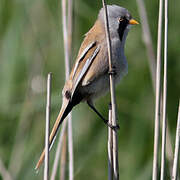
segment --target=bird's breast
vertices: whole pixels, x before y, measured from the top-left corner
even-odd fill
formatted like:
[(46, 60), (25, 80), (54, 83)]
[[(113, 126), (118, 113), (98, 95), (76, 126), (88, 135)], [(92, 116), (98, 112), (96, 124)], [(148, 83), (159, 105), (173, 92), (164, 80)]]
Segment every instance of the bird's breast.
[(121, 80), (123, 76), (127, 74), (128, 70), (128, 65), (124, 52), (124, 45), (118, 40), (120, 39), (114, 39), (116, 40), (112, 41), (112, 64), (114, 68), (115, 66), (115, 71), (116, 73), (115, 78), (115, 82), (117, 83)]
[[(101, 96), (109, 90), (109, 77), (108, 59), (108, 55), (107, 54), (105, 62), (107, 63), (106, 68), (107, 66), (107, 70), (102, 74), (87, 85), (82, 87), (82, 89), (81, 89), (83, 94), (87, 94), (89, 95), (88, 98), (92, 100), (92, 99), (96, 99), (97, 97)], [(119, 83), (123, 76), (127, 74), (128, 70), (128, 66), (124, 53), (124, 49), (119, 42), (113, 42), (112, 40), (112, 65), (115, 71), (115, 77), (114, 75), (116, 85)]]

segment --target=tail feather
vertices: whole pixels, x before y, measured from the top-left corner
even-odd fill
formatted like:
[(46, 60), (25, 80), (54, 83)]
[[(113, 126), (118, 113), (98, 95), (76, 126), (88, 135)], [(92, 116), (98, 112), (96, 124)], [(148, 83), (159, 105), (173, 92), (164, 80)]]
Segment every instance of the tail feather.
[[(49, 140), (49, 145), (51, 146), (56, 136), (58, 130), (61, 124), (66, 117), (72, 109), (73, 107), (73, 105), (70, 100), (66, 99), (64, 99), (63, 102), (61, 109), (56, 120), (50, 135)], [(44, 161), (45, 153), (45, 149), (44, 149), (39, 159), (39, 160), (36, 165), (35, 170), (39, 169), (39, 168), (43, 162)]]

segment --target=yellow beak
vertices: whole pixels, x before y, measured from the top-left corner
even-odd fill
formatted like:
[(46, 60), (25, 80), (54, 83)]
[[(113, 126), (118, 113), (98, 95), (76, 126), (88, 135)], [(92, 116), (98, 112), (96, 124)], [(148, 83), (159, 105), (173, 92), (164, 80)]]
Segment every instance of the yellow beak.
[(132, 19), (130, 21), (129, 19), (129, 24), (134, 25), (136, 25), (140, 23), (136, 21), (137, 20)]

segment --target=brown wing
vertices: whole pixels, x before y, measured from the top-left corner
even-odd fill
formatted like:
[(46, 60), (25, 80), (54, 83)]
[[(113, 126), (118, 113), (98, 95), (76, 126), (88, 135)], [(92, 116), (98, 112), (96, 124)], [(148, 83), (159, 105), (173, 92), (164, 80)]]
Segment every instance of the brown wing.
[(94, 80), (101, 77), (105, 73), (107, 72), (109, 67), (108, 64), (108, 59), (107, 48), (105, 48), (106, 44), (107, 43), (102, 42), (101, 45), (101, 49), (97, 56), (94, 60), (90, 67), (89, 68), (89, 69), (84, 77), (82, 81), (82, 86), (85, 86), (91, 83), (93, 83)]
[(86, 35), (84, 40), (82, 44), (81, 45), (75, 64), (71, 72), (69, 79), (66, 84), (63, 91), (66, 91), (67, 89), (71, 91), (71, 95), (74, 95), (73, 94), (80, 82), (83, 83), (80, 85), (85, 86), (91, 82), (97, 77), (99, 76), (106, 71), (108, 67), (108, 63), (103, 62), (107, 60), (107, 58), (100, 58), (103, 57), (107, 57), (107, 53), (105, 50), (106, 42), (104, 30), (104, 26), (101, 22), (97, 20), (93, 27), (90, 30)]
[(92, 51), (91, 55), (86, 59), (87, 60), (82, 62), (84, 63), (79, 63), (79, 66), (77, 66), (82, 68), (76, 69), (80, 71), (77, 71), (78, 73), (74, 75), (73, 81), (73, 85), (72, 86), (73, 88), (71, 92), (72, 97), (74, 93), (81, 80), (83, 80), (83, 78), (88, 71), (88, 70), (91, 66), (91, 65), (96, 57), (100, 50), (100, 46), (97, 46), (94, 50), (94, 48), (91, 50), (89, 50), (89, 52)]

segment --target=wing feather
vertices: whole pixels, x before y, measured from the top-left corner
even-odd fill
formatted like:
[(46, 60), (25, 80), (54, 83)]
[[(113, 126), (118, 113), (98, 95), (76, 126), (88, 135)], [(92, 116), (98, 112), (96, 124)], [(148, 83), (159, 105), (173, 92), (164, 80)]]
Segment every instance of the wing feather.
[(88, 58), (87, 59), (84, 64), (80, 72), (79, 71), (77, 78), (76, 76), (76, 80), (73, 81), (73, 88), (71, 92), (72, 97), (78, 85), (86, 73), (90, 67), (92, 63), (97, 55), (100, 49), (100, 45), (98, 46), (96, 48), (90, 57)]
[(77, 70), (80, 63), (84, 58), (87, 53), (96, 43), (97, 42), (93, 42), (89, 44), (83, 51), (75, 64), (73, 72), (73, 79), (75, 75)]

